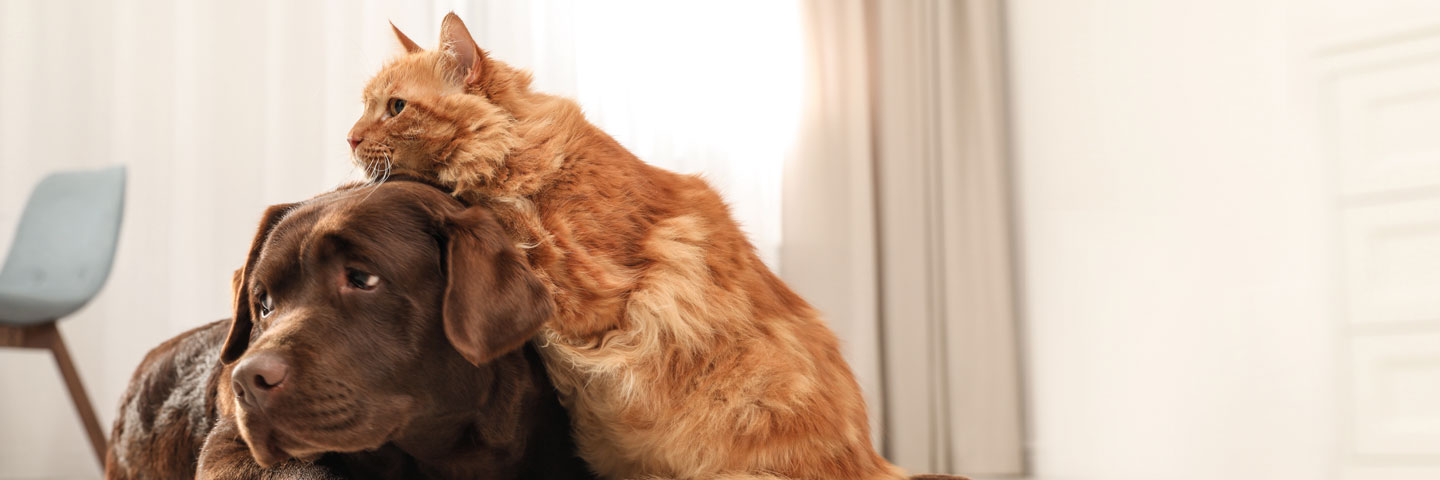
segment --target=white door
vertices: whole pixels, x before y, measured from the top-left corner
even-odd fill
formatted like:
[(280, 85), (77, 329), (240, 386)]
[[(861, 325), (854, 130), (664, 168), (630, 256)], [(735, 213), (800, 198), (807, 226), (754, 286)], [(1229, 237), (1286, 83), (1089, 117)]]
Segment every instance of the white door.
[(1333, 191), (1340, 260), (1340, 295), (1337, 358), (1340, 392), (1340, 478), (1359, 480), (1440, 479), (1440, 2), (1335, 0), (1324, 4), (1301, 24), (1309, 27), (1301, 33), (1312, 68), (1308, 71), (1315, 94), (1317, 149), (1334, 174)]
[(1006, 4), (1021, 251), (1029, 458), (1033, 478), (1075, 480), (1199, 480), (1227, 478), (1294, 480), (1440, 480), (1440, 0), (1214, 0), (1210, 1), (1012, 0)]

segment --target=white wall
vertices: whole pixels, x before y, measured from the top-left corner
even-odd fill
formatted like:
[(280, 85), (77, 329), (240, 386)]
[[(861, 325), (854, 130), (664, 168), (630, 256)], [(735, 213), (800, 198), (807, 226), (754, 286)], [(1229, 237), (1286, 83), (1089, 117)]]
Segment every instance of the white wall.
[[(130, 374), (148, 348), (185, 329), (229, 315), (229, 273), (240, 263), (263, 207), (324, 192), (353, 174), (342, 137), (359, 114), (359, 90), (393, 48), (386, 20), (392, 20), (425, 47), (433, 44), (442, 15), (453, 8), (465, 17), (480, 44), (514, 65), (535, 69), (538, 88), (578, 97), (590, 116), (647, 161), (684, 172), (704, 172), (725, 193), (766, 259), (774, 265), (780, 248), (779, 174), (796, 126), (802, 70), (798, 12), (795, 2), (758, 1), (680, 6), (654, 0), (595, 5), (570, 0), (524, 2), (443, 0), (203, 2), (186, 0), (0, 1), (0, 251), (7, 249), (28, 190), (48, 171), (122, 163), (129, 166), (129, 190), (116, 263), (106, 287), (92, 304), (59, 324), (107, 432)], [(93, 478), (99, 473), (52, 362), (44, 353), (0, 349), (0, 478)], [(771, 114), (756, 119), (755, 105), (769, 105)]]
[(1302, 61), (1309, 52), (1295, 46), (1295, 27), (1307, 6), (1279, 0), (1228, 0), (1181, 2), (1105, 0), (1014, 0), (1008, 11), (1015, 153), (1023, 263), (1022, 282), (1032, 463), (1035, 478), (1050, 480), (1129, 480), (1238, 478), (1300, 480), (1335, 478), (1338, 432), (1335, 355), (1336, 263), (1328, 165), (1310, 150), (1315, 119)]

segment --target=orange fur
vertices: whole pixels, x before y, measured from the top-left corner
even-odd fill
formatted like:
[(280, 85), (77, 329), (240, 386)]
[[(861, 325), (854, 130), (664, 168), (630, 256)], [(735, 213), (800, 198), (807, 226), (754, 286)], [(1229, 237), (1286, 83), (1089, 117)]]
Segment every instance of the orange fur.
[[(812, 307), (796, 295), (761, 262), (717, 193), (700, 179), (648, 166), (586, 120), (574, 101), (529, 90), (530, 75), (492, 59), (477, 47), (461, 21), (452, 13), (443, 21), (440, 50), (411, 49), (385, 66), (364, 90), (365, 112), (351, 132), (356, 158), (375, 178), (389, 173), (417, 175), (444, 183), (466, 200), (491, 206), (555, 297), (558, 311), (537, 340), (555, 385), (572, 414), (581, 455), (602, 475), (612, 477), (863, 479), (901, 478), (901, 473), (871, 447), (863, 398), (833, 334)], [(395, 115), (392, 98), (407, 102)]]

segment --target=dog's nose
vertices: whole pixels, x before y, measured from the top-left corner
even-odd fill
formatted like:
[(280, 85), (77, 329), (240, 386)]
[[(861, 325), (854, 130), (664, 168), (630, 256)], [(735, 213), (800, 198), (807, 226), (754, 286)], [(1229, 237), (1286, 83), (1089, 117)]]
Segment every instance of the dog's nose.
[(351, 137), (346, 139), (353, 150), (357, 148), (359, 144), (364, 140), (360, 138)]
[(278, 354), (266, 352), (255, 355), (240, 362), (232, 372), (232, 381), (236, 395), (245, 403), (252, 407), (264, 407), (282, 387), (288, 375), (289, 366)]

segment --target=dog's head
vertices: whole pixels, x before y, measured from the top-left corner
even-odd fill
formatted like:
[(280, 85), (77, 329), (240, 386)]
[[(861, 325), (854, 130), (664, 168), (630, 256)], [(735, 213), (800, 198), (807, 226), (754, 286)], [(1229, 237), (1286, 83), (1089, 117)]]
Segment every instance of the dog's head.
[(266, 467), (291, 456), (303, 458), (326, 452), (349, 452), (376, 448), (389, 441), (411, 421), (437, 376), (483, 364), (520, 346), (538, 331), (553, 309), (552, 300), (488, 211), (481, 207), (466, 208), (439, 190), (413, 182), (391, 182), (374, 187), (341, 190), (302, 203), (271, 206), (265, 213), (243, 268), (235, 274), (235, 316), (220, 358), (230, 370), (238, 427), (257, 461)]

